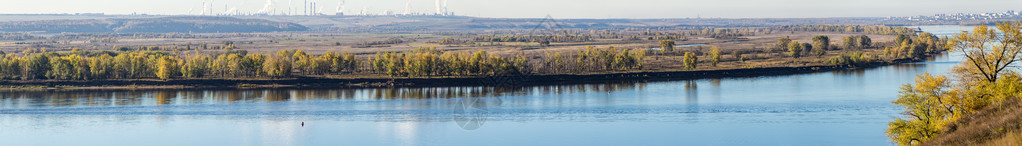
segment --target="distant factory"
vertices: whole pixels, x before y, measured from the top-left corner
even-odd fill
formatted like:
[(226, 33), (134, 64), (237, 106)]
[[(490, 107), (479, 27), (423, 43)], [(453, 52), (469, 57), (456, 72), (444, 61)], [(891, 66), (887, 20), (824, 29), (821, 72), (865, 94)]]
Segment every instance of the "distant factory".
[[(387, 10), (371, 10), (369, 6), (363, 6), (362, 9), (352, 12), (346, 8), (346, 4), (345, 0), (338, 0), (335, 11), (333, 12), (324, 12), (324, 6), (319, 2), (324, 0), (301, 0), (301, 2), (295, 2), (295, 0), (287, 0), (287, 3), (283, 5), (278, 5), (277, 1), (284, 1), (282, 0), (267, 0), (261, 9), (254, 11), (242, 11), (237, 7), (240, 3), (234, 4), (227, 0), (220, 0), (220, 3), (216, 0), (201, 0), (201, 7), (198, 11), (193, 8), (188, 11), (188, 15), (213, 16), (251, 16), (255, 15), (266, 16), (357, 16), (455, 16), (455, 13), (450, 11), (448, 5), (449, 0), (435, 0), (432, 6), (433, 10), (414, 10), (413, 0), (406, 0), (403, 11)], [(430, 7), (420, 7), (424, 9)]]

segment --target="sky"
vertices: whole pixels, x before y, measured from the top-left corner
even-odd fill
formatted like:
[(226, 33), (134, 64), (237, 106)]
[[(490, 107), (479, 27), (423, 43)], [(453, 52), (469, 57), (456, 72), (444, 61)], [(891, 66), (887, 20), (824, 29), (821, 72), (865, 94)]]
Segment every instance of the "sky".
[[(556, 18), (691, 18), (699, 17), (706, 18), (810, 18), (833, 17), (875, 17), (931, 15), (941, 13), (972, 13), (1003, 12), (1009, 10), (1022, 11), (1022, 0), (447, 0), (448, 11), (464, 16), (510, 18), (540, 18), (550, 15)], [(189, 14), (198, 15), (203, 8), (203, 3), (211, 0), (0, 0), (0, 14), (41, 14), (64, 13), (148, 14), (171, 15)], [(381, 14), (388, 10), (398, 14), (403, 13), (409, 1), (412, 13), (436, 13), (436, 0), (343, 0), (345, 14), (356, 14), (364, 9), (373, 14)], [(212, 0), (213, 11), (217, 13), (228, 11), (244, 13), (269, 12), (284, 13), (288, 11), (290, 2), (292, 11), (302, 12), (304, 0)], [(323, 14), (335, 14), (342, 0), (309, 0), (317, 3)]]

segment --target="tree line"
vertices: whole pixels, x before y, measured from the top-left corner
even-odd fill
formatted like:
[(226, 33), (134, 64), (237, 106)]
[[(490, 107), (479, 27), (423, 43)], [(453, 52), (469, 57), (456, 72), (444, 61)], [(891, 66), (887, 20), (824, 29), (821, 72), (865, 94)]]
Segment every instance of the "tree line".
[(218, 51), (213, 53), (193, 51), (177, 53), (166, 51), (82, 51), (78, 49), (64, 53), (50, 52), (40, 49), (31, 49), (20, 56), (15, 54), (0, 54), (0, 79), (11, 80), (97, 80), (120, 79), (193, 79), (216, 78), (283, 78), (301, 76), (318, 76), (364, 74), (377, 74), (395, 77), (483, 76), (503, 76), (526, 75), (537, 73), (582, 73), (590, 71), (615, 71), (642, 68), (646, 50), (618, 49), (614, 48), (598, 49), (591, 47), (572, 53), (557, 53), (539, 56), (534, 59), (523, 55), (505, 56), (490, 54), (486, 51), (468, 52), (444, 52), (437, 48), (419, 48), (404, 52), (382, 52), (366, 57), (360, 57), (347, 52), (342, 53), (328, 52), (316, 55), (300, 50), (283, 50), (270, 54), (252, 54), (242, 51)]
[(40, 39), (45, 39), (45, 37), (32, 35), (30, 34), (25, 33), (7, 32), (0, 32), (0, 40), (15, 41), (33, 40)]
[(385, 74), (391, 76), (420, 77), (447, 76), (497, 76), (520, 75), (526, 75), (531, 73), (529, 61), (525, 56), (504, 57), (496, 55), (489, 54), (485, 51), (480, 51), (472, 53), (464, 52), (442, 52), (434, 48), (421, 48), (405, 53), (378, 53), (369, 59), (372, 73)]
[(45, 52), (33, 53), (22, 56), (11, 54), (0, 56), (0, 79), (43, 80), (93, 80), (116, 79), (144, 79), (153, 78), (164, 79), (187, 78), (210, 78), (289, 77), (293, 73), (305, 75), (313, 75), (331, 73), (353, 72), (358, 70), (360, 62), (353, 54), (347, 53), (340, 54), (331, 52), (316, 56), (308, 54), (300, 50), (283, 50), (274, 54), (259, 54), (225, 53), (209, 55), (196, 52), (191, 53), (173, 54), (161, 51), (135, 51), (98, 53), (81, 51), (65, 53)]
[(916, 30), (911, 28), (903, 27), (888, 26), (878, 25), (787, 25), (774, 28), (783, 31), (806, 31), (827, 32), (854, 33), (879, 34), (886, 35), (909, 34), (914, 34)]
[(389, 47), (389, 45), (394, 44), (398, 44), (406, 42), (406, 41), (399, 38), (391, 38), (386, 40), (380, 41), (365, 41), (357, 43), (351, 46), (351, 47), (356, 48), (361, 48), (380, 47)]
[(532, 36), (512, 35), (502, 36), (494, 35), (489, 36), (475, 36), (471, 39), (476, 42), (539, 42), (543, 41), (554, 42), (587, 42), (594, 41), (590, 35), (540, 35)]
[(614, 47), (609, 47), (604, 49), (600, 49), (593, 46), (586, 46), (586, 48), (575, 52), (561, 53), (549, 53), (542, 56), (542, 62), (539, 66), (539, 72), (556, 74), (557, 73), (583, 73), (594, 72), (617, 71), (639, 69), (643, 68), (644, 59), (647, 54), (646, 49), (618, 49)]

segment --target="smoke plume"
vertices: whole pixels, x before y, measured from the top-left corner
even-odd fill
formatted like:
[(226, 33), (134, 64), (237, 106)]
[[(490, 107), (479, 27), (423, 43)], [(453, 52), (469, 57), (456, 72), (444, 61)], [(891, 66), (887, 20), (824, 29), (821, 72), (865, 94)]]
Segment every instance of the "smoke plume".
[(257, 12), (257, 13), (261, 13), (268, 14), (273, 12), (274, 6), (274, 1), (272, 0), (267, 0), (266, 3), (262, 9)]

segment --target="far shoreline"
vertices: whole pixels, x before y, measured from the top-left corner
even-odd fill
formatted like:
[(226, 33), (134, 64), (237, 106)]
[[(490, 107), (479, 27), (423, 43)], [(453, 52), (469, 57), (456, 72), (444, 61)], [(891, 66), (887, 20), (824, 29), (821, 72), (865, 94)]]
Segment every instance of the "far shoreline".
[(588, 84), (626, 82), (670, 81), (721, 78), (741, 78), (771, 76), (778, 76), (873, 68), (907, 63), (926, 62), (922, 59), (900, 59), (896, 60), (875, 62), (855, 66), (843, 65), (816, 65), (793, 67), (774, 67), (731, 69), (686, 71), (635, 72), (631, 73), (603, 73), (584, 75), (570, 75), (566, 74), (484, 77), (452, 77), (430, 78), (360, 78), (344, 79), (332, 78), (300, 77), (284, 79), (211, 79), (149, 80), (109, 80), (87, 81), (56, 81), (52, 80), (38, 81), (30, 81), (8, 80), (0, 81), (0, 91), (30, 91), (35, 90), (50, 91), (73, 90), (159, 90), (182, 89), (283, 89), (290, 88), (315, 89), (319, 88), (350, 89), (385, 88), (457, 87), (475, 86), (488, 87), (511, 87), (557, 85)]

